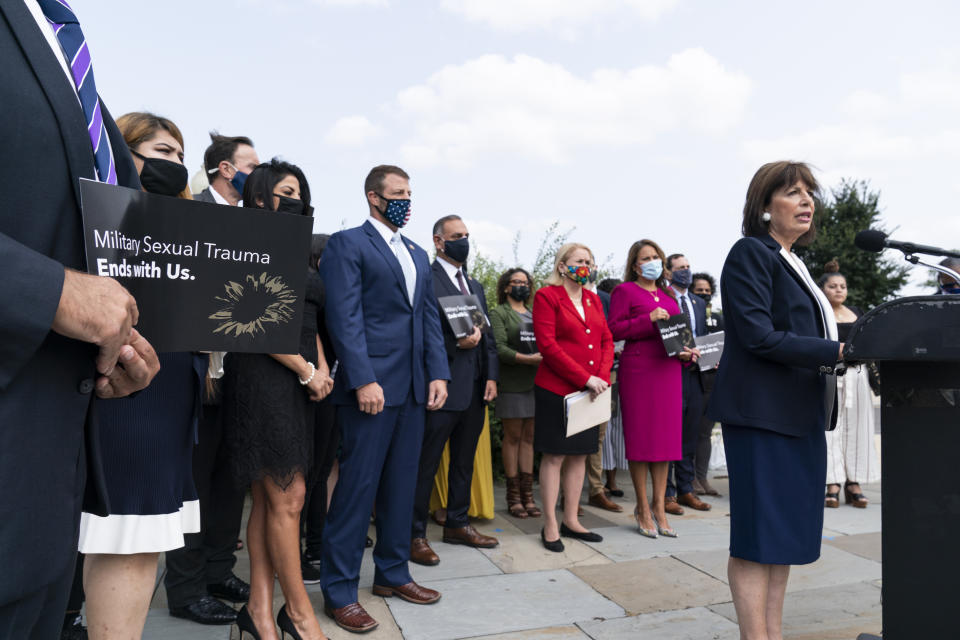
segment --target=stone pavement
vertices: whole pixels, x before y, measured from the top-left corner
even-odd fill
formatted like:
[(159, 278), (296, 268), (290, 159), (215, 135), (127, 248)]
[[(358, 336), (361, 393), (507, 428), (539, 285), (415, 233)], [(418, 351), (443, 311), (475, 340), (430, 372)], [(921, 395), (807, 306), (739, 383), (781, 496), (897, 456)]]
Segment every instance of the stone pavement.
[[(363, 637), (373, 640), (480, 640), (555, 640), (641, 638), (660, 640), (735, 640), (740, 637), (726, 579), (729, 503), (725, 497), (708, 499), (715, 507), (705, 514), (688, 509), (686, 515), (669, 519), (679, 535), (678, 539), (640, 537), (632, 520), (633, 490), (619, 500), (625, 513), (614, 514), (585, 505), (583, 523), (604, 536), (603, 542), (591, 545), (564, 538), (565, 552), (557, 555), (542, 548), (539, 536), (541, 519), (516, 520), (500, 510), (492, 521), (476, 521), (477, 529), (500, 538), (500, 547), (484, 551), (440, 542), (440, 529), (431, 523), (428, 535), (442, 563), (434, 568), (411, 565), (414, 580), (444, 593), (439, 603), (425, 607), (371, 595), (373, 570), (370, 549), (365, 552), (359, 600), (380, 623), (380, 628)], [(792, 570), (785, 611), (785, 637), (797, 640), (854, 640), (860, 632), (881, 632), (880, 484), (863, 487), (872, 504), (865, 510), (845, 506), (826, 510), (823, 552), (819, 562)], [(169, 617), (161, 584), (154, 599), (143, 637), (147, 640), (226, 640), (240, 637), (235, 627), (206, 627)], [(323, 615), (319, 585), (307, 586), (325, 632), (335, 640), (361, 637), (342, 631)], [(245, 579), (249, 577), (246, 553), (242, 553), (236, 572)], [(504, 487), (496, 487), (497, 506), (504, 506)], [(718, 478), (713, 485), (726, 494), (726, 481)], [(620, 472), (621, 487), (627, 489), (629, 476)], [(284, 601), (277, 586), (276, 610)]]

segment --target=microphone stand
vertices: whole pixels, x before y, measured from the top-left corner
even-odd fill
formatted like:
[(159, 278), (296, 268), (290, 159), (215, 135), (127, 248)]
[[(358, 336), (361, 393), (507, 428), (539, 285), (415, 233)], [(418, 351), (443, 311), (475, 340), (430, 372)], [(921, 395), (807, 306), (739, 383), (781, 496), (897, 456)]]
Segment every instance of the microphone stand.
[(904, 253), (904, 259), (912, 264), (924, 266), (949, 276), (953, 278), (956, 283), (960, 284), (960, 273), (943, 266), (929, 263), (922, 260), (916, 255), (911, 253)]

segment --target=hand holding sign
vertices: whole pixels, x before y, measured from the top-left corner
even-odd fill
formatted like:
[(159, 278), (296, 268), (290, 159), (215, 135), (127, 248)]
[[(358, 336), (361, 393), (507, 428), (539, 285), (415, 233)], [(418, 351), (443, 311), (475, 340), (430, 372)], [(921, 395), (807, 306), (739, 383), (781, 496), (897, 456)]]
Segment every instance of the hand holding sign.
[(480, 329), (474, 325), (472, 333), (458, 340), (457, 344), (458, 348), (465, 350), (471, 349), (477, 346), (482, 336)]
[(661, 307), (656, 307), (650, 314), (651, 321), (656, 322), (660, 320), (665, 320), (669, 318), (670, 314), (666, 310)]

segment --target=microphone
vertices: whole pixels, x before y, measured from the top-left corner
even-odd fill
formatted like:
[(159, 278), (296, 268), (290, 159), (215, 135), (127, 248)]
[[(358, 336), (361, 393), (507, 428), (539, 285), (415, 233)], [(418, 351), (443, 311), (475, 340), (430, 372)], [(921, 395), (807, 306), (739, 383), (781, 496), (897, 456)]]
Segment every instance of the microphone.
[(902, 242), (888, 239), (887, 235), (879, 230), (867, 229), (859, 232), (855, 235), (854, 243), (859, 249), (872, 252), (880, 252), (886, 248), (897, 249), (908, 255), (919, 253), (930, 255), (960, 258), (960, 252), (953, 251), (926, 245), (917, 244), (910, 242)]

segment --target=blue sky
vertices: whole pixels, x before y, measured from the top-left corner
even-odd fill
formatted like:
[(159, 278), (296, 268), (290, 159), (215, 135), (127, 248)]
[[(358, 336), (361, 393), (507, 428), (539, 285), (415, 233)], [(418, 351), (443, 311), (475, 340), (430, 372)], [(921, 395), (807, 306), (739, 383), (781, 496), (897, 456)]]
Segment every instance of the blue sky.
[(957, 4), (944, 2), (811, 1), (804, 3), (666, 0), (256, 0), (133, 2), (75, 0), (73, 4), (90, 43), (98, 87), (113, 115), (144, 109), (169, 117), (183, 129), (190, 174), (199, 169), (209, 130), (252, 136), (262, 159), (278, 155), (304, 168), (313, 192), (317, 232), (359, 224), (366, 215), (361, 183), (371, 165), (395, 163), (410, 171), (415, 200), (408, 235), (428, 247), (433, 220), (450, 213), (463, 215), (481, 252), (510, 261), (514, 233), (521, 231), (520, 261), (531, 262), (543, 229), (555, 219), (619, 272), (630, 242), (645, 236), (689, 257), (694, 269), (719, 273), (728, 247), (739, 237), (740, 213), (748, 181), (762, 162), (787, 158), (812, 162), (827, 186), (844, 178), (866, 179), (880, 192), (885, 221), (897, 238), (951, 246), (960, 246), (960, 217), (954, 211), (960, 191), (956, 170), (960, 153), (960, 46), (956, 45)]

